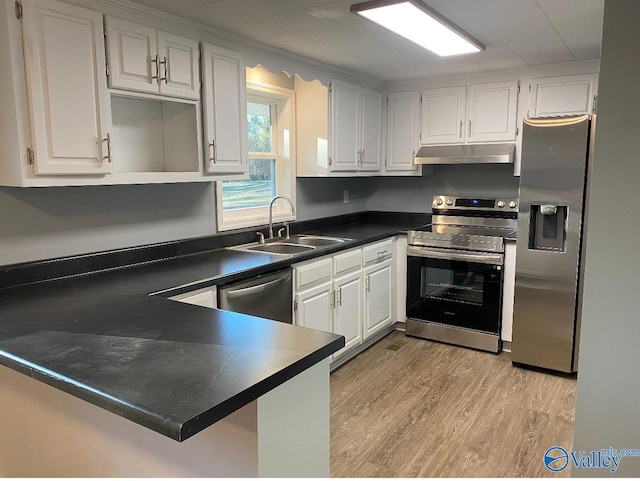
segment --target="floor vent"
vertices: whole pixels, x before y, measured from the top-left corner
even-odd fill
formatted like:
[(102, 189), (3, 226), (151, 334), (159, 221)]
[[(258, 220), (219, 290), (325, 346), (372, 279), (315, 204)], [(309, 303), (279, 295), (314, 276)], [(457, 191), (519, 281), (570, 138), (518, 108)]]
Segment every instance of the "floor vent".
[(405, 344), (397, 342), (387, 347), (388, 350), (397, 351)]

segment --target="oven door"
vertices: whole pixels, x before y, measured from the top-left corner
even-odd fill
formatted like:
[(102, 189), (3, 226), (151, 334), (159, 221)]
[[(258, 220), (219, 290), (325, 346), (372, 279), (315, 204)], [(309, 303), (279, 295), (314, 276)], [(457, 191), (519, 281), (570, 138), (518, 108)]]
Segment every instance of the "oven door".
[(426, 321), (496, 334), (500, 332), (501, 316), (501, 301), (503, 254), (409, 246), (407, 268), (407, 318)]

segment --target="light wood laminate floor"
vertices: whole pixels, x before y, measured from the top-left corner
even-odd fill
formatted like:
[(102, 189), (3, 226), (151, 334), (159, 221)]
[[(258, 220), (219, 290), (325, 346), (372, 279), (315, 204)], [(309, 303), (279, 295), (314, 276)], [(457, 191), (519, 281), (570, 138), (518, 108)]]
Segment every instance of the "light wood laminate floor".
[[(558, 445), (568, 449), (572, 448), (576, 379), (512, 367), (509, 353), (498, 355), (407, 337), (401, 332), (395, 331), (331, 374), (331, 477), (547, 477), (553, 475), (543, 465), (543, 453), (551, 446)], [(554, 476), (570, 476), (569, 468)]]

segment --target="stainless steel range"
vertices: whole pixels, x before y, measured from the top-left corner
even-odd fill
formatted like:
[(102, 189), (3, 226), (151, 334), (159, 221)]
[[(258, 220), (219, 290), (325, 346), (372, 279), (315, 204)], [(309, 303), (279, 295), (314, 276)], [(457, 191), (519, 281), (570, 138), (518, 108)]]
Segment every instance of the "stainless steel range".
[(469, 347), (496, 353), (501, 350), (500, 332), (501, 324), (502, 277), (504, 259), (504, 238), (515, 235), (517, 225), (518, 199), (507, 199), (459, 197), (441, 195), (433, 197), (432, 212), (432, 224), (408, 233), (407, 292), (407, 319), (406, 334), (413, 336)]

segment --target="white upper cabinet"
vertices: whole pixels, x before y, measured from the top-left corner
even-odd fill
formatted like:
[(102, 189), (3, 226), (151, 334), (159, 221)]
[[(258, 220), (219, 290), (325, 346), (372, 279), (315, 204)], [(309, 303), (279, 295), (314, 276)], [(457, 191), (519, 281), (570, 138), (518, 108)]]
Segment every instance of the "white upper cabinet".
[(247, 150), (246, 77), (244, 62), (238, 53), (208, 44), (203, 44), (202, 68), (203, 72), (203, 98), (205, 141), (205, 164), (208, 173), (241, 174), (246, 172), (247, 164)]
[(354, 84), (333, 79), (331, 85), (331, 114), (330, 163), (332, 171), (354, 171), (358, 169), (359, 142), (358, 135), (360, 127), (360, 123), (358, 96), (359, 87)]
[(595, 112), (596, 102), (597, 81), (598, 77), (595, 73), (586, 75), (573, 75), (532, 79), (530, 86), (530, 101), (528, 117), (544, 117), (553, 116), (576, 115)]
[(200, 95), (200, 74), (198, 65), (199, 55), (198, 42), (190, 39), (160, 31), (158, 31), (158, 47), (159, 57), (158, 61), (160, 94), (170, 96), (199, 99)]
[(421, 127), (420, 142), (424, 145), (476, 143), (483, 142), (505, 142), (516, 141), (518, 89), (518, 81), (509, 81), (422, 90)]
[(382, 97), (381, 93), (360, 87), (358, 85), (334, 79), (331, 83), (331, 108), (330, 165), (333, 172), (379, 171), (381, 162), (382, 108)]
[(109, 87), (197, 100), (200, 92), (198, 60), (198, 43), (193, 40), (164, 32), (115, 17), (106, 17), (109, 72)]
[(380, 171), (382, 153), (381, 149), (382, 131), (382, 94), (378, 92), (361, 88), (359, 97), (360, 109), (360, 123), (361, 127), (360, 140), (360, 163), (359, 170), (376, 172)]
[(466, 101), (466, 86), (422, 90), (421, 143), (428, 144), (459, 143), (464, 142), (464, 128)]
[(516, 141), (516, 124), (518, 93), (518, 81), (507, 81), (493, 83), (470, 85), (468, 89), (467, 117), (468, 121), (467, 142), (487, 142)]
[(32, 0), (23, 2), (23, 36), (34, 167), (36, 175), (49, 174), (105, 174), (111, 172), (109, 121), (110, 114), (104, 69), (105, 61), (104, 43), (102, 33), (102, 15), (97, 12), (51, 0)]
[(414, 158), (419, 145), (420, 113), (420, 92), (401, 92), (388, 94), (387, 117), (387, 134), (385, 170), (390, 171), (409, 172), (418, 173), (418, 166), (414, 164)]

